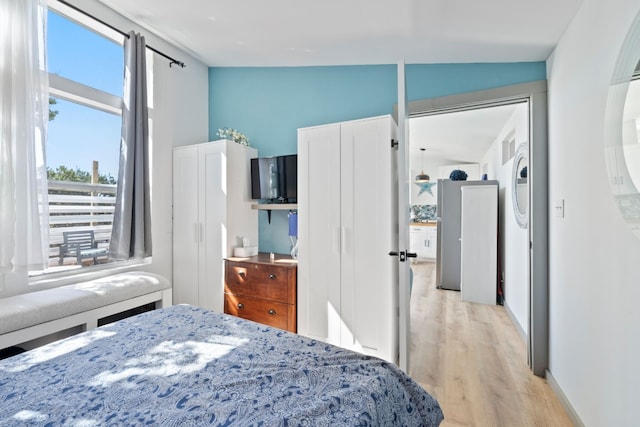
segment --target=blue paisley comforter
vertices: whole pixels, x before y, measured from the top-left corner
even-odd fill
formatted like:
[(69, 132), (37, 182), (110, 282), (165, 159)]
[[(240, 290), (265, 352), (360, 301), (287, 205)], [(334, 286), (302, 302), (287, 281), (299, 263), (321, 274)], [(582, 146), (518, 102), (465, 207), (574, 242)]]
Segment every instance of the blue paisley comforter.
[(442, 413), (436, 401), (401, 371), (390, 363), (259, 324), (185, 305), (179, 305), (135, 316), (31, 351), (0, 362), (0, 425), (77, 426), (127, 426), (136, 425), (191, 426), (207, 425), (220, 426), (438, 426), (442, 419)]

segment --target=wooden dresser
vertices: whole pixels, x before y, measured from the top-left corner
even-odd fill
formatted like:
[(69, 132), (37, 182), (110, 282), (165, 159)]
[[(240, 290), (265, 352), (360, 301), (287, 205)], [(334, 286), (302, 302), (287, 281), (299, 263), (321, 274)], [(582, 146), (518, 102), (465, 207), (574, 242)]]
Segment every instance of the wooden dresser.
[(271, 260), (269, 253), (261, 253), (256, 256), (245, 258), (225, 258), (225, 281), (224, 312), (236, 316), (293, 332), (297, 332), (297, 312), (296, 308), (297, 288), (296, 276), (297, 272), (297, 261), (286, 255), (276, 254), (275, 260)]

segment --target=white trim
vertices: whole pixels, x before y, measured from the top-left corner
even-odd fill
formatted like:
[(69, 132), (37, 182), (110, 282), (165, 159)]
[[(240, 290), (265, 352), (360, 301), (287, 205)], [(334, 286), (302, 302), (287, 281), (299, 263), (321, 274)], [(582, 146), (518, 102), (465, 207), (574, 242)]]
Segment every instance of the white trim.
[(548, 369), (545, 372), (545, 376), (548, 384), (554, 393), (565, 410), (567, 415), (574, 426), (575, 427), (585, 427), (585, 424), (582, 422), (577, 413), (553, 376)]
[(524, 101), (530, 98), (530, 93), (546, 92), (547, 88), (546, 80), (539, 80), (525, 83), (459, 94), (413, 101), (409, 103), (409, 113), (411, 118), (426, 115), (440, 114), (445, 112), (466, 111), (471, 109), (482, 108), (493, 106), (508, 105)]
[(506, 312), (510, 319), (512, 323), (515, 327), (521, 338), (522, 338), (525, 343), (528, 341), (527, 335), (526, 333), (517, 320), (517, 319), (508, 305), (505, 300), (504, 307)]
[(122, 112), (122, 98), (100, 90), (96, 88), (65, 78), (55, 74), (49, 74), (49, 79), (50, 95), (105, 112), (120, 116)]

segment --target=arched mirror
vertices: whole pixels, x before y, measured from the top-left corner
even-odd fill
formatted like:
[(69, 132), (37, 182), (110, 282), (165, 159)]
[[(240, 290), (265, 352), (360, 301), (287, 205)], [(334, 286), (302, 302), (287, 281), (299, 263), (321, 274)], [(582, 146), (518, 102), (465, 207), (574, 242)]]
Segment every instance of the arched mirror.
[(623, 218), (630, 226), (635, 235), (640, 237), (640, 173), (640, 67), (638, 62), (640, 58), (640, 14), (635, 20), (623, 44), (616, 63), (608, 97), (606, 122), (607, 130), (605, 141), (605, 156), (609, 182), (614, 200)]
[(528, 184), (528, 172), (529, 168), (528, 147), (528, 143), (521, 143), (516, 150), (513, 161), (512, 178), (512, 201), (515, 218), (518, 225), (523, 228), (527, 228), (528, 224), (528, 201), (529, 197)]

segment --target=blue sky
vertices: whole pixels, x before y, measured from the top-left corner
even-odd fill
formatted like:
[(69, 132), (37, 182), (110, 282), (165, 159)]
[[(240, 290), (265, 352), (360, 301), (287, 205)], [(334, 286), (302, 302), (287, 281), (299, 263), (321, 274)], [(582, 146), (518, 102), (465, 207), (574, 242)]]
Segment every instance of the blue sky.
[[(121, 122), (121, 117), (59, 99), (53, 108), (59, 112), (55, 119), (49, 122), (47, 146), (47, 165), (54, 169), (61, 165), (91, 172), (93, 160), (98, 160), (100, 174), (110, 174), (117, 179)], [(50, 11), (48, 17), (48, 31), (47, 44), (49, 72), (122, 97), (123, 77), (123, 51), (122, 46), (98, 35)]]

